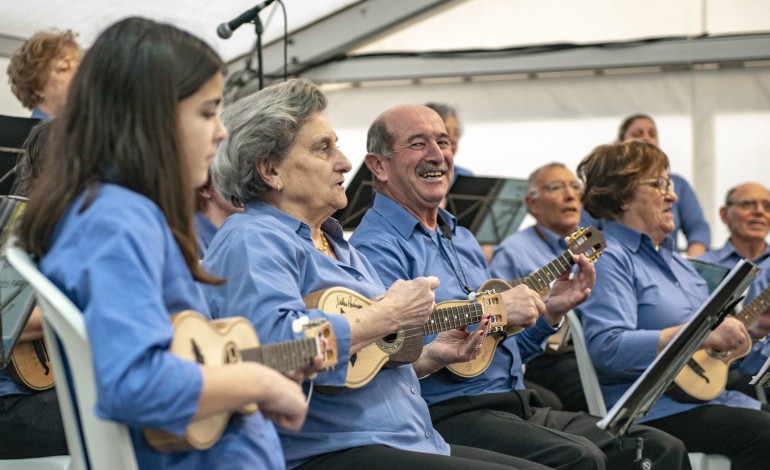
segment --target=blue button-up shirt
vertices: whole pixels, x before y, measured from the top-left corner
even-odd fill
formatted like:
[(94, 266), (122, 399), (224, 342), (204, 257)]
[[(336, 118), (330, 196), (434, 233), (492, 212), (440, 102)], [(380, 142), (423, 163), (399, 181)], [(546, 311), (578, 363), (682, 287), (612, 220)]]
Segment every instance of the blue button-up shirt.
[[(607, 247), (597, 268), (597, 279), (590, 298), (577, 309), (582, 318), (588, 350), (596, 369), (607, 406), (613, 405), (652, 362), (656, 358), (660, 330), (687, 322), (708, 297), (707, 284), (688, 262), (673, 250), (673, 244), (669, 238), (656, 250), (650, 238), (646, 235), (613, 221), (605, 221), (603, 232), (607, 240)], [(703, 404), (680, 403), (664, 394), (640, 422), (656, 419), (688, 410)], [(725, 391), (712, 401), (705, 403), (759, 409), (760, 403), (739, 392)]]
[(216, 225), (201, 212), (196, 212), (194, 222), (198, 244), (200, 258), (202, 258), (217, 231)]
[[(456, 218), (444, 210), (439, 208), (439, 215), (446, 224), (446, 230), (429, 231), (411, 214), (397, 203), (381, 193), (376, 193), (373, 207), (368, 210), (349, 241), (370, 259), (385, 285), (390, 285), (399, 279), (412, 279), (422, 276), (436, 276), (442, 281), (436, 292), (436, 302), (467, 299), (468, 295), (465, 285), (475, 290), (491, 277), (482, 250), (470, 231), (457, 225)], [(524, 388), (522, 363), (542, 353), (546, 338), (557, 331), (540, 318), (535, 326), (517, 335), (506, 338), (496, 352), (488, 369), (479, 376), (460, 382), (454, 380), (447, 374), (435, 374), (421, 380), (423, 397), (430, 405), (455, 397), (507, 391)], [(434, 336), (427, 336), (425, 342), (430, 342)]]
[(104, 184), (89, 207), (81, 212), (83, 195), (73, 203), (57, 225), (49, 250), (41, 260), (40, 269), (83, 312), (93, 357), (97, 391), (96, 415), (104, 419), (113, 420), (129, 426), (139, 468), (210, 468), (277, 469), (285, 466), (276, 431), (272, 423), (259, 413), (247, 416), (234, 416), (222, 437), (209, 450), (170, 453), (153, 451), (142, 435), (142, 428), (155, 428), (182, 435), (197, 409), (203, 384), (199, 365), (168, 352), (173, 336), (170, 315), (185, 310), (195, 310), (207, 316), (208, 311), (198, 285), (193, 279), (163, 214), (154, 203), (142, 196), (119, 186)]
[(508, 280), (521, 279), (540, 269), (565, 252), (567, 248), (566, 240), (554, 232), (538, 224), (537, 231), (535, 225), (510, 235), (495, 248), (489, 267), (493, 277)]
[[(761, 269), (760, 274), (751, 284), (743, 304), (745, 306), (757, 296), (770, 286), (770, 246), (767, 246), (762, 254), (751, 261)], [(741, 360), (737, 369), (745, 376), (750, 377), (757, 373), (770, 355), (770, 341), (766, 340), (754, 344), (751, 353)], [(718, 264), (728, 269), (732, 269), (743, 257), (737, 251), (729, 239), (722, 248), (705, 253), (698, 258)]]
[[(339, 363), (332, 371), (319, 373), (315, 384), (342, 387), (345, 381), (350, 353), (350, 325), (344, 316), (306, 307), (303, 298), (311, 293), (337, 286), (346, 287), (370, 299), (383, 294), (385, 290), (371, 264), (344, 240), (342, 229), (335, 219), (328, 219), (322, 226), (338, 258), (334, 259), (316, 250), (312, 242), (310, 226), (271, 206), (260, 202), (247, 203), (245, 213), (231, 215), (218, 231), (204, 258), (204, 267), (215, 275), (226, 277), (229, 281), (222, 286), (206, 286), (205, 291), (212, 313), (218, 317), (240, 315), (248, 317), (256, 328), (262, 342), (269, 343), (299, 338), (292, 330), (292, 321), (304, 315), (310, 318), (323, 318), (331, 322), (335, 333)], [(300, 432), (279, 431), (289, 467), (293, 467), (317, 455), (359, 446), (380, 445), (421, 452), (449, 454), (449, 447), (433, 428), (427, 407), (420, 395), (420, 384), (411, 365), (382, 370), (364, 387), (331, 394), (314, 391), (305, 425)]]

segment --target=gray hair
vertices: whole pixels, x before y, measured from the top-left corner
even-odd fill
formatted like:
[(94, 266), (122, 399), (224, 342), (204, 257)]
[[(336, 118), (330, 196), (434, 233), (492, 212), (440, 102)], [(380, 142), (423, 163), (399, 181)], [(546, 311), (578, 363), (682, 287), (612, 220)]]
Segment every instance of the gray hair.
[(395, 141), (395, 137), (387, 128), (384, 116), (380, 115), (370, 126), (367, 133), (367, 152), (372, 154), (390, 159), (393, 157), (393, 148)]
[(540, 175), (544, 171), (554, 168), (561, 168), (568, 169), (565, 164), (558, 162), (552, 162), (536, 168), (529, 176), (528, 179), (528, 186), (527, 193), (531, 196), (535, 197), (535, 190), (537, 189), (534, 185), (536, 180)]
[(257, 163), (266, 160), (278, 163), (282, 161), (296, 142), (300, 129), (311, 115), (322, 112), (326, 108), (327, 102), (325, 95), (312, 81), (305, 79), (293, 79), (286, 82), (270, 86), (231, 105), (222, 114), (222, 120), (229, 133), (227, 138), (220, 144), (215, 161), (211, 168), (212, 182), (221, 195), (238, 206), (250, 201), (264, 199), (265, 194), (271, 189), (261, 178), (257, 171)]

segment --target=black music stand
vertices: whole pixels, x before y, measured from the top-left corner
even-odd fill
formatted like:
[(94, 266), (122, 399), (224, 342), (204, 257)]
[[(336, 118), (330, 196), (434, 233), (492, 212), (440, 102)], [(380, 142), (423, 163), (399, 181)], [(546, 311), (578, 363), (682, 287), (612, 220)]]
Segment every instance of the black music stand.
[(15, 174), (14, 170), (19, 156), (21, 156), (23, 144), (32, 128), (41, 120), (37, 119), (0, 115), (0, 195), (10, 195), (15, 182)]
[(346, 189), (346, 194), (348, 203), (346, 207), (334, 213), (333, 217), (338, 220), (344, 231), (353, 231), (359, 224), (364, 214), (373, 205), (374, 197), (372, 174), (366, 165), (363, 161), (361, 165)]
[(730, 271), (730, 270), (718, 264), (694, 258), (688, 260), (702, 278), (706, 280), (709, 293), (712, 293)]
[(741, 260), (719, 284), (702, 306), (657, 357), (650, 367), (641, 375), (597, 425), (617, 437), (622, 437), (633, 422), (647, 414), (649, 410), (663, 393), (669, 388), (678, 374), (708, 335), (736, 305), (742, 298), (745, 291), (759, 272), (759, 268), (749, 261)]
[(517, 231), (527, 212), (526, 206), (524, 201), (528, 184), (526, 180), (486, 177), (464, 176), (458, 176), (448, 193), (446, 207), (448, 211), (457, 217), (458, 225), (468, 228), (472, 232), (479, 243), (496, 245), (509, 235)]

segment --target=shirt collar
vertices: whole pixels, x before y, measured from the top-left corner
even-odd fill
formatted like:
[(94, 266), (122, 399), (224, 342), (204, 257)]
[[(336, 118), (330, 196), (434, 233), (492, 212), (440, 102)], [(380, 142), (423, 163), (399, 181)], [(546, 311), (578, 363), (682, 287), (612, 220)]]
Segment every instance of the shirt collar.
[(38, 107), (35, 107), (32, 111), (31, 118), (45, 120), (50, 120), (51, 118), (48, 114), (43, 111)]
[[(607, 234), (611, 235), (633, 252), (638, 252), (641, 248), (643, 244), (649, 245), (651, 249), (655, 250), (654, 244), (648, 235), (612, 220), (605, 220), (603, 231)], [(671, 252), (674, 248), (674, 242), (670, 237), (666, 237), (659, 246), (661, 255), (666, 251)]]
[[(416, 230), (423, 232), (427, 230), (419, 221), (416, 217), (395, 201), (382, 193), (376, 193), (372, 209), (378, 213), (395, 228), (404, 239), (410, 239)], [(453, 235), (456, 234), (457, 221), (455, 217), (443, 208), (438, 208), (438, 216), (446, 222)]]
[(565, 238), (541, 225), (540, 223), (535, 226), (535, 230), (538, 235), (553, 251), (557, 253), (563, 251), (567, 249), (567, 243)]
[[(304, 238), (311, 239), (311, 229), (307, 224), (275, 207), (260, 201), (252, 201), (245, 204), (245, 212), (259, 216), (268, 215), (273, 217)], [(343, 238), (343, 230), (337, 220), (330, 217), (321, 225), (321, 229), (328, 234), (339, 239)]]

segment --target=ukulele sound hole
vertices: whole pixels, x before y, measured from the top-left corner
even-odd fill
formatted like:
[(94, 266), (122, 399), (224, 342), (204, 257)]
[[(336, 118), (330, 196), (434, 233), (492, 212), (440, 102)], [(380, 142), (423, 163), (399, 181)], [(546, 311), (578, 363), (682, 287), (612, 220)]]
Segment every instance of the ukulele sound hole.
[(228, 342), (225, 347), (224, 351), (225, 355), (223, 363), (228, 364), (240, 362), (240, 354), (238, 349), (233, 342)]
[(386, 336), (381, 338), (377, 342), (378, 347), (383, 351), (391, 354), (399, 350), (402, 346), (404, 341), (402, 332), (398, 332)]

